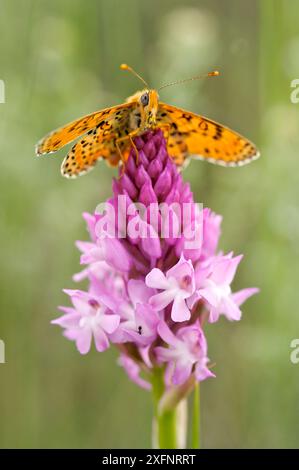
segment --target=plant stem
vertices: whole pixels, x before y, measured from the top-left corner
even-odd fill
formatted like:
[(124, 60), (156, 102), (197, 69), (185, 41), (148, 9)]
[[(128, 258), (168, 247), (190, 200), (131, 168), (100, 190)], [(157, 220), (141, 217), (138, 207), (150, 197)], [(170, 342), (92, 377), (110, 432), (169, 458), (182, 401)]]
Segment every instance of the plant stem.
[(153, 373), (152, 381), (154, 405), (154, 412), (155, 416), (153, 434), (153, 446), (163, 449), (174, 449), (178, 448), (177, 423), (177, 407), (161, 412), (159, 408), (159, 403), (165, 389), (164, 383), (163, 372), (163, 368), (156, 368)]
[(192, 431), (192, 449), (196, 449), (200, 448), (200, 390), (199, 383), (197, 382), (195, 383), (194, 394), (193, 416)]

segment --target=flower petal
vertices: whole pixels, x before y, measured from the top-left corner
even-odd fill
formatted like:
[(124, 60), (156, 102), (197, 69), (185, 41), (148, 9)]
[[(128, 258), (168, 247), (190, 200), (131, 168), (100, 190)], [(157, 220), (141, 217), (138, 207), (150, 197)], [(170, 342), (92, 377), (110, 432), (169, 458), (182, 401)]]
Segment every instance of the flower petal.
[(215, 375), (207, 366), (202, 364), (199, 362), (198, 362), (195, 368), (195, 376), (198, 381), (202, 381), (210, 377), (215, 377)]
[(241, 305), (250, 297), (255, 294), (259, 293), (260, 289), (256, 288), (246, 288), (244, 289), (232, 294), (232, 298), (236, 305), (240, 306)]
[(156, 291), (154, 291), (150, 288), (141, 280), (130, 279), (128, 283), (128, 293), (130, 298), (133, 303), (134, 307), (138, 303), (147, 303), (149, 299), (153, 294)]
[(181, 322), (186, 321), (190, 319), (191, 315), (189, 308), (187, 306), (186, 301), (179, 295), (175, 297), (172, 308), (171, 315), (172, 320), (177, 322)]
[(109, 314), (105, 314), (107, 315), (103, 315), (101, 319), (101, 326), (106, 333), (111, 334), (116, 330), (119, 325), (120, 321), (120, 319), (119, 315)]
[(178, 346), (180, 342), (172, 332), (165, 322), (163, 321), (161, 321), (158, 325), (157, 330), (160, 337), (168, 344), (175, 347)]
[(198, 289), (198, 291), (197, 291), (200, 297), (201, 297), (212, 306), (215, 307), (217, 307), (219, 303), (219, 296), (217, 295), (217, 291), (208, 287), (203, 289)]
[(74, 328), (79, 326), (80, 318), (81, 320), (81, 315), (78, 313), (69, 313), (51, 321), (51, 324), (56, 324), (62, 327), (63, 328)]
[(94, 334), (95, 345), (98, 352), (102, 352), (108, 348), (109, 348), (109, 341), (104, 331), (100, 329), (98, 329)]
[(162, 310), (173, 301), (176, 295), (176, 291), (174, 290), (166, 290), (162, 292), (152, 296), (149, 301), (149, 303), (154, 309), (159, 311)]
[(104, 257), (105, 261), (115, 269), (122, 272), (127, 272), (130, 270), (132, 263), (127, 251), (119, 240), (107, 237), (102, 240), (104, 253)]
[(125, 370), (131, 380), (141, 387), (147, 390), (151, 390), (151, 384), (143, 379), (139, 375), (141, 370), (139, 365), (134, 361), (126, 355), (122, 354), (118, 360), (118, 364), (122, 366)]
[(190, 376), (192, 369), (193, 364), (191, 362), (183, 361), (177, 361), (175, 365), (175, 367), (172, 378), (172, 381), (174, 385), (180, 385), (184, 383)]
[(88, 353), (90, 349), (91, 346), (92, 334), (91, 330), (88, 328), (84, 328), (79, 331), (78, 334), (76, 341), (76, 345), (79, 352), (83, 355)]
[(145, 280), (147, 286), (152, 288), (163, 289), (167, 289), (169, 285), (166, 277), (163, 272), (159, 269), (154, 267), (146, 277)]
[(230, 320), (234, 320), (237, 321), (241, 319), (242, 312), (236, 304), (231, 297), (226, 297), (228, 298), (223, 299), (222, 304), (221, 313), (224, 313), (226, 317)]

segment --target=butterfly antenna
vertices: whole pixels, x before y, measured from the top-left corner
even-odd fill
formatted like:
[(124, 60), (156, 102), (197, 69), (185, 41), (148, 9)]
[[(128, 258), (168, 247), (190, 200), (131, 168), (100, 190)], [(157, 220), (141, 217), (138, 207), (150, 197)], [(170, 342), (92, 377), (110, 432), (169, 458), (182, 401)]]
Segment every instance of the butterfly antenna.
[(148, 89), (149, 87), (147, 83), (133, 68), (126, 64), (121, 64), (120, 67), (121, 70), (125, 70), (130, 72), (134, 75), (145, 84), (145, 85)]
[(218, 76), (220, 75), (219, 71), (215, 70), (206, 74), (193, 77), (186, 79), (181, 80), (169, 83), (161, 86), (158, 90), (158, 91), (166, 87), (167, 87), (180, 84), (191, 81), (196, 80), (203, 78), (210, 77)]

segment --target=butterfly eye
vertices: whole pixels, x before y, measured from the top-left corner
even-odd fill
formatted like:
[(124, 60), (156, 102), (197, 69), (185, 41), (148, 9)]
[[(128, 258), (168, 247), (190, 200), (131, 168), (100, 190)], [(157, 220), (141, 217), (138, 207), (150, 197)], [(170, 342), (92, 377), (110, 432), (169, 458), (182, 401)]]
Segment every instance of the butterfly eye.
[(145, 93), (141, 96), (140, 101), (143, 106), (147, 106), (149, 102), (149, 97), (148, 93)]

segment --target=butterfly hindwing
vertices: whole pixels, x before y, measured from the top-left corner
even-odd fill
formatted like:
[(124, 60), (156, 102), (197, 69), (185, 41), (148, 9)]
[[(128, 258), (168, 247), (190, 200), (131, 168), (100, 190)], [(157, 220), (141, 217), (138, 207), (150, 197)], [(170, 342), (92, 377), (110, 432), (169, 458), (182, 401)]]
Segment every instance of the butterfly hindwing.
[(237, 133), (217, 123), (202, 116), (160, 102), (157, 118), (158, 123), (161, 127), (165, 127), (165, 133), (168, 143), (168, 149), (170, 154), (178, 166), (183, 166), (189, 157), (200, 158), (218, 164), (226, 166), (235, 166), (247, 163), (253, 159), (258, 158), (259, 154), (255, 146), (249, 141)]
[(84, 138), (78, 141), (69, 152), (62, 163), (61, 170), (62, 175), (68, 178), (74, 178), (80, 175), (82, 175), (91, 170), (97, 162), (102, 159), (108, 159), (111, 152), (111, 141), (104, 139), (99, 142), (97, 142), (89, 136), (84, 136)]
[(118, 149), (116, 144), (117, 140), (126, 135), (126, 130), (128, 126), (129, 115), (131, 111), (131, 107), (127, 107), (121, 110), (117, 109), (115, 113), (111, 115), (111, 119), (105, 121), (103, 125), (101, 123), (94, 128), (89, 130), (79, 141), (74, 144), (62, 163), (61, 170), (62, 175), (69, 178), (73, 178), (83, 174), (92, 169), (98, 160), (103, 159), (111, 166), (118, 166), (121, 155), (124, 159), (129, 151), (125, 142), (119, 142)]

